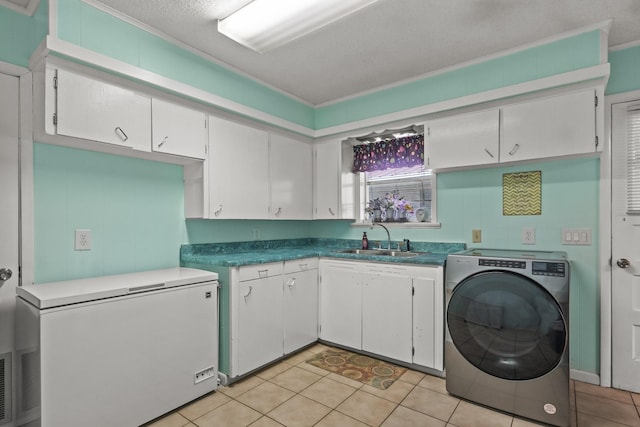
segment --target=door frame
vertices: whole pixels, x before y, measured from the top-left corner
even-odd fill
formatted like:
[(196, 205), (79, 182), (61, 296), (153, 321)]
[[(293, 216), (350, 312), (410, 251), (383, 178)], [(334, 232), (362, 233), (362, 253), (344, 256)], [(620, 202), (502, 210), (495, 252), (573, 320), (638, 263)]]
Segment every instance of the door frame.
[[(604, 387), (611, 387), (612, 381), (612, 277), (613, 272), (611, 264), (612, 260), (612, 193), (611, 165), (612, 159), (611, 153), (612, 139), (612, 108), (614, 104), (628, 102), (640, 99), (640, 90), (636, 90), (617, 94), (605, 96), (605, 136), (600, 165), (600, 222), (599, 226), (600, 232), (600, 338), (600, 385)], [(602, 201), (609, 201), (603, 204)]]
[(33, 131), (32, 84), (33, 80), (31, 71), (25, 68), (8, 63), (0, 61), (0, 73), (17, 77), (19, 81), (19, 100), (20, 104), (19, 117), (19, 201), (19, 266), (20, 270), (18, 286), (25, 284), (30, 284), (34, 282), (34, 218), (33, 187)]

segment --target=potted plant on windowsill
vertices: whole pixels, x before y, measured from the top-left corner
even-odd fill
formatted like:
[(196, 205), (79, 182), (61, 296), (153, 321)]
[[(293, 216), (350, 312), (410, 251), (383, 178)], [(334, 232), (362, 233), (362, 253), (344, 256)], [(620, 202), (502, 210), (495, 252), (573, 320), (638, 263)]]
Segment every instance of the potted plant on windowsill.
[(386, 205), (386, 204), (383, 200), (379, 198), (374, 199), (369, 201), (368, 206), (364, 209), (369, 215), (373, 222), (382, 222), (382, 216), (383, 204)]

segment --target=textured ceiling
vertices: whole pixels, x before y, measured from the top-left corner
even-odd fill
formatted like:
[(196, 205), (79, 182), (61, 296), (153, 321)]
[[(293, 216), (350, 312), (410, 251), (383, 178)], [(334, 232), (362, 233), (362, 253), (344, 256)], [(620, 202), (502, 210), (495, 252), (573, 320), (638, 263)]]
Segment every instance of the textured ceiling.
[(229, 12), (230, 0), (99, 0), (99, 2), (215, 58), (219, 61), (259, 81), (314, 105), (318, 105), (373, 90), (484, 56), (493, 54), (565, 32), (613, 19), (608, 45), (613, 46), (640, 40), (640, 0), (379, 0), (370, 6), (295, 41), (263, 54), (256, 53), (217, 33), (216, 18)]

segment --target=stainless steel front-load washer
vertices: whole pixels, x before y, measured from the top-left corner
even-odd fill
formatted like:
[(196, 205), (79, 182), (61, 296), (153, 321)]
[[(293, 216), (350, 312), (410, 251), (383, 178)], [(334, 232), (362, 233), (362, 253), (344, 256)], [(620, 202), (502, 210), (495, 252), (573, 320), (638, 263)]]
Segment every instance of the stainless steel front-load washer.
[(447, 332), (445, 343), (446, 386), (449, 393), (474, 402), (538, 421), (559, 426), (570, 426), (569, 379), (569, 285), (570, 267), (565, 252), (520, 251), (485, 249), (471, 249), (448, 256), (446, 267)]

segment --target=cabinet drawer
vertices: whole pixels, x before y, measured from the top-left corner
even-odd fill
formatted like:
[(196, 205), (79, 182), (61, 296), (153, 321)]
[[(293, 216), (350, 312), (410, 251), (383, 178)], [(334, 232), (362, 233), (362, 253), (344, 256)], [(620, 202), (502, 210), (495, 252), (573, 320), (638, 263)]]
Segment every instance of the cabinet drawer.
[(282, 275), (283, 271), (283, 262), (278, 262), (276, 263), (272, 263), (251, 265), (243, 266), (239, 267), (239, 273), (238, 277), (240, 282), (275, 276)]
[(306, 259), (291, 260), (285, 261), (284, 266), (284, 273), (286, 274), (315, 269), (318, 269), (319, 262), (319, 258), (304, 258)]

